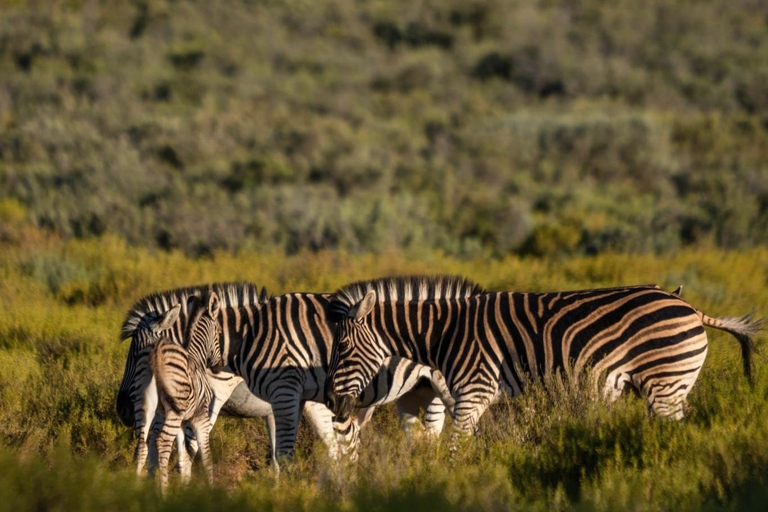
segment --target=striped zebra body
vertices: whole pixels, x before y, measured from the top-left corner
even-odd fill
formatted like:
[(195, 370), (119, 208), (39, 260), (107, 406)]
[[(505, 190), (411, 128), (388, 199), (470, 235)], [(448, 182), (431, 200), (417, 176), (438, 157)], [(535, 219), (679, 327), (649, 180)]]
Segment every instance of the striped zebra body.
[[(124, 325), (123, 337), (132, 337), (131, 347), (118, 400), (118, 413), (126, 424), (137, 424), (137, 453), (150, 428), (145, 419), (154, 416), (153, 400), (154, 382), (140, 371), (160, 333), (169, 333), (172, 338), (180, 339), (179, 331), (186, 321), (187, 312), (182, 308), (179, 318), (164, 324), (163, 317), (174, 304), (184, 304), (189, 296), (198, 295), (209, 289), (216, 291), (223, 302), (217, 319), (222, 328), (221, 345), (222, 355), (229, 371), (246, 382), (252, 402), (264, 403), (273, 414), (272, 459), (292, 453), (298, 424), (298, 411), (303, 405), (303, 412), (318, 436), (328, 444), (331, 454), (335, 456), (336, 444), (331, 412), (324, 404), (324, 385), (332, 341), (327, 315), (330, 295), (324, 294), (290, 294), (269, 299), (252, 285), (217, 284), (160, 293), (141, 300), (130, 312)], [(430, 389), (417, 389), (413, 397), (404, 383), (391, 389), (380, 386), (371, 396), (370, 405), (397, 400), (404, 410), (412, 411), (414, 402), (429, 402), (427, 420), (428, 425), (442, 425), (444, 411), (437, 396), (426, 401)], [(394, 376), (414, 372), (401, 369), (401, 364), (409, 368), (415, 367), (399, 359), (394, 359), (382, 369), (382, 382), (417, 382), (419, 380)], [(143, 461), (140, 454), (137, 458), (137, 468)]]
[(195, 433), (209, 482), (213, 479), (212, 463), (210, 459), (209, 436), (210, 431), (209, 410), (214, 394), (208, 380), (207, 369), (220, 367), (222, 362), (219, 344), (220, 327), (216, 319), (219, 308), (218, 295), (211, 293), (199, 298), (191, 297), (193, 315), (186, 330), (186, 347), (175, 343), (166, 337), (153, 346), (150, 356), (151, 370), (157, 382), (159, 402), (165, 417), (156, 441), (159, 467), (161, 472), (161, 489), (165, 491), (168, 481), (168, 466), (174, 441), (182, 430), (182, 425), (187, 422)]
[[(371, 378), (372, 369), (392, 355), (408, 358), (442, 371), (455, 402), (453, 413), (455, 427), (466, 433), (472, 432), (485, 409), (503, 392), (518, 396), (530, 380), (561, 378), (574, 384), (588, 369), (610, 399), (615, 399), (628, 387), (640, 392), (653, 415), (682, 418), (684, 402), (700, 371), (708, 350), (704, 325), (732, 332), (741, 344), (745, 367), (749, 376), (751, 338), (763, 325), (747, 317), (714, 319), (695, 309), (673, 293), (668, 293), (653, 285), (554, 293), (486, 293), (458, 299), (436, 299), (430, 291), (446, 278), (413, 277), (350, 285), (337, 292), (335, 310), (347, 312), (338, 323), (328, 383), (335, 412), (344, 414)], [(402, 296), (403, 281), (424, 292), (418, 297)]]

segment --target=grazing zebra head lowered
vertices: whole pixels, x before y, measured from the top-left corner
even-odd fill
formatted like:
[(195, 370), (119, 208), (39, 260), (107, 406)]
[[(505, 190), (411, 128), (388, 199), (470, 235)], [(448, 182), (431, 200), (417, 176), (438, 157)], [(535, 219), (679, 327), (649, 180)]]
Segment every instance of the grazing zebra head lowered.
[(213, 291), (199, 298), (192, 295), (189, 300), (190, 319), (184, 335), (185, 346), (177, 344), (168, 338), (161, 338), (150, 353), (151, 370), (157, 382), (159, 401), (164, 417), (163, 423), (157, 438), (158, 463), (161, 473), (161, 489), (165, 491), (168, 481), (168, 465), (174, 441), (181, 431), (183, 423), (188, 422), (196, 436), (208, 479), (212, 481), (213, 476), (210, 458), (209, 437), (211, 426), (209, 419), (209, 407), (214, 396), (206, 372), (206, 368), (220, 369), (222, 362), (219, 340), (221, 329), (218, 322), (219, 298)]
[[(326, 396), (327, 404), (342, 422), (352, 413), (360, 395), (388, 358), (394, 355), (392, 341), (383, 331), (367, 328), (365, 320), (377, 302), (377, 297), (386, 298), (394, 303), (403, 302), (425, 305), (441, 299), (460, 299), (483, 293), (483, 287), (463, 277), (446, 275), (434, 277), (422, 276), (404, 276), (357, 282), (346, 286), (336, 292), (330, 307), (330, 320), (336, 324), (332, 354), (326, 384)], [(420, 309), (414, 315), (402, 318), (398, 324), (391, 326), (395, 331), (412, 332), (425, 328), (432, 319), (424, 315), (428, 309)], [(406, 350), (396, 355), (415, 361), (426, 360), (425, 354), (417, 354), (412, 351)]]
[[(356, 287), (337, 291), (335, 309), (340, 318), (336, 328), (334, 350), (326, 384), (335, 397), (329, 404), (338, 415), (350, 413), (360, 389), (369, 383), (371, 371), (386, 357), (401, 356), (442, 371), (455, 403), (453, 410), (454, 427), (465, 434), (474, 431), (481, 415), (502, 391), (517, 396), (531, 380), (542, 380), (545, 385), (558, 376), (574, 384), (588, 369), (608, 399), (615, 399), (627, 389), (633, 389), (645, 399), (651, 415), (682, 419), (686, 399), (703, 365), (708, 345), (705, 326), (733, 333), (740, 345), (745, 373), (751, 381), (752, 338), (766, 323), (751, 316), (713, 318), (686, 303), (679, 296), (651, 285), (546, 293), (491, 292), (456, 298), (404, 299), (384, 284), (371, 284), (365, 292)], [(434, 278), (429, 285), (437, 287), (443, 278)]]

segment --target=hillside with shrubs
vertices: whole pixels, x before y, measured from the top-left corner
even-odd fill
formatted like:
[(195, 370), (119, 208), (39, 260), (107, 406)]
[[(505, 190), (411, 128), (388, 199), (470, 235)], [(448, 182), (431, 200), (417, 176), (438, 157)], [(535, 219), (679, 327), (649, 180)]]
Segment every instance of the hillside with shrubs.
[(462, 259), (477, 256), (597, 254), (604, 251), (665, 252), (687, 247), (745, 248), (768, 243), (768, 8), (762, 1), (648, 2), (586, 0), (510, 1), (495, 0), (289, 1), (74, 0), (45, 2), (17, 0), (0, 4), (0, 197), (37, 226), (71, 237), (115, 234), (134, 244), (209, 256), (213, 251), (342, 249), (359, 253), (404, 250), (417, 255), (439, 250)]

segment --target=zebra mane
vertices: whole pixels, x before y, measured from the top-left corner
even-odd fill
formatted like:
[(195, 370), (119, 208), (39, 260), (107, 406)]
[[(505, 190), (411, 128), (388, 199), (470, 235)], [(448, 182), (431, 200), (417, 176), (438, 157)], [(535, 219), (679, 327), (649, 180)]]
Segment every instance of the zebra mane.
[(228, 283), (217, 283), (179, 288), (153, 293), (140, 299), (130, 308), (122, 325), (120, 335), (120, 341), (132, 337), (142, 320), (148, 315), (158, 315), (168, 310), (178, 303), (185, 304), (190, 297), (194, 296), (199, 297), (206, 291), (214, 291), (219, 297), (222, 308), (236, 308), (247, 305), (261, 304), (268, 301), (270, 297), (263, 286), (260, 291), (257, 285), (247, 282), (232, 282)]
[(379, 300), (388, 301), (433, 299), (467, 297), (478, 294), (485, 293), (485, 289), (478, 284), (462, 276), (456, 275), (414, 275), (410, 276), (395, 276), (355, 282), (338, 289), (333, 296), (330, 307), (331, 321), (337, 321), (340, 314), (345, 314), (356, 304), (363, 299), (368, 291), (375, 290)]

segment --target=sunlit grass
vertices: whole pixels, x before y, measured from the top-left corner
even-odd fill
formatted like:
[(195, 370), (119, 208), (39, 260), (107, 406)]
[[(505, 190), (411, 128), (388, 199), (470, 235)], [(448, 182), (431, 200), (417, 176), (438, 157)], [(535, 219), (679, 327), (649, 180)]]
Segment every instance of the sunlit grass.
[(218, 483), (210, 490), (199, 477), (188, 490), (177, 486), (166, 500), (160, 500), (153, 485), (136, 479), (131, 472), (131, 431), (120, 424), (114, 412), (114, 400), (128, 345), (117, 341), (120, 323), (127, 308), (140, 296), (159, 289), (223, 280), (251, 280), (277, 294), (293, 290), (330, 291), (350, 280), (400, 273), (461, 273), (492, 289), (548, 290), (655, 282), (669, 289), (684, 284), (683, 298), (714, 316), (768, 311), (768, 251), (761, 248), (739, 253), (685, 251), (667, 257), (619, 255), (553, 260), (509, 258), (495, 261), (460, 261), (437, 253), (417, 260), (401, 254), (351, 256), (342, 252), (302, 253), (289, 257), (276, 253), (220, 254), (196, 261), (177, 253), (160, 253), (134, 248), (115, 238), (65, 242), (38, 234), (0, 249), (0, 437), (0, 510), (104, 510), (119, 507), (126, 510), (180, 510), (193, 505), (201, 511), (233, 506), (246, 510), (445, 510), (509, 509), (530, 510), (747, 510), (768, 498), (768, 380), (765, 355), (756, 359), (757, 386), (750, 390), (741, 371), (738, 344), (727, 334), (710, 331), (710, 352), (691, 396), (687, 418), (679, 423), (649, 419), (642, 401), (630, 396), (610, 406), (584, 392), (546, 393), (536, 385), (517, 401), (505, 400), (491, 408), (481, 421), (481, 436), (463, 443), (455, 459), (447, 451), (447, 433), (437, 442), (405, 436), (391, 407), (381, 410), (364, 434), (363, 452), (358, 467), (335, 468), (307, 428), (301, 428), (297, 457), (276, 479), (266, 463), (266, 436), (262, 421), (222, 418), (211, 436)]

